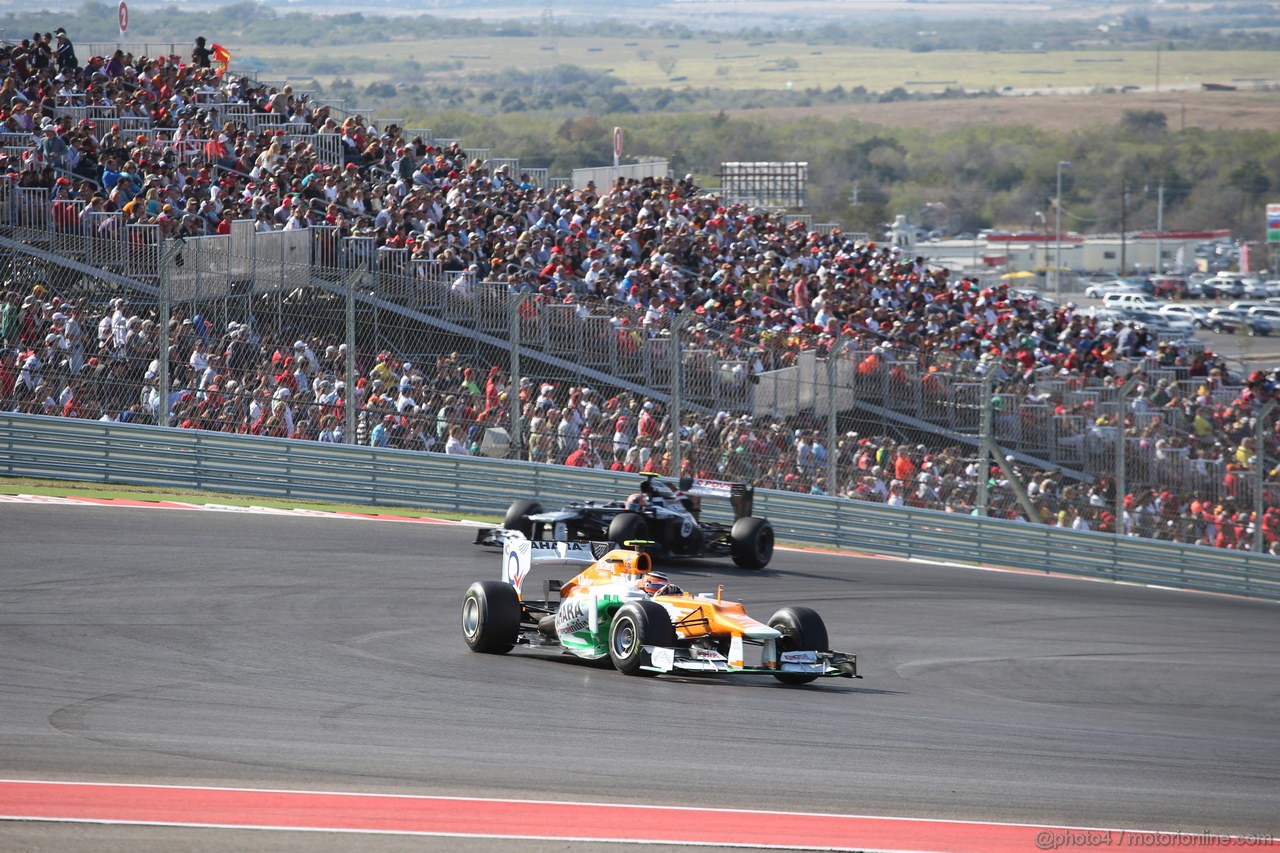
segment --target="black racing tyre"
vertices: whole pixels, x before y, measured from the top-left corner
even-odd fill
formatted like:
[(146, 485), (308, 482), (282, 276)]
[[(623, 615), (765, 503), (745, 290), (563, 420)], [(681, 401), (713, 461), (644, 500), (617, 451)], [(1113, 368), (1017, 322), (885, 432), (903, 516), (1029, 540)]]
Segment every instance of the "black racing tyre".
[(670, 549), (673, 554), (684, 556), (700, 556), (705, 548), (705, 535), (700, 526), (694, 524), (688, 536), (680, 539), (678, 526), (672, 529), (672, 537), (673, 541), (670, 545)]
[(774, 552), (775, 536), (771, 523), (765, 519), (751, 516), (737, 519), (730, 532), (731, 557), (737, 566), (750, 569), (762, 569), (768, 565)]
[(462, 610), (462, 628), (464, 639), (471, 650), (482, 653), (504, 654), (513, 648), (518, 638), (521, 612), (518, 594), (514, 588), (500, 581), (477, 581), (470, 586), (464, 598)]
[(528, 519), (528, 515), (537, 514), (543, 512), (543, 507), (537, 501), (529, 500), (517, 500), (511, 504), (507, 512), (503, 525), (505, 529), (518, 531), (528, 537), (532, 534), (533, 523)]
[(608, 541), (617, 545), (623, 545), (632, 540), (646, 540), (650, 539), (649, 529), (646, 521), (640, 514), (629, 512), (623, 512), (614, 517), (610, 523), (608, 534)]
[(617, 611), (610, 626), (608, 638), (609, 656), (617, 670), (627, 675), (657, 675), (655, 671), (641, 669), (651, 661), (643, 646), (673, 647), (676, 641), (675, 631), (667, 611), (654, 601), (641, 600), (628, 603)]
[[(780, 661), (782, 652), (814, 650), (826, 650), (829, 644), (827, 631), (821, 617), (812, 609), (805, 607), (784, 607), (776, 612), (769, 620), (768, 625), (784, 635), (775, 642)], [(810, 674), (784, 673), (775, 673), (774, 677), (784, 684), (797, 685), (814, 681), (819, 676)]]

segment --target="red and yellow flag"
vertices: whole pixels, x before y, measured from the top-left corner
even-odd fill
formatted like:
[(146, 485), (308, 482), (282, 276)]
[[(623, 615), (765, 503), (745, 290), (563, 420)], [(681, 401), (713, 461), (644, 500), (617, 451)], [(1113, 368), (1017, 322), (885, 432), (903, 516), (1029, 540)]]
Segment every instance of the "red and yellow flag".
[(228, 69), (231, 58), (230, 52), (225, 48), (218, 44), (212, 44), (212, 58), (213, 62), (221, 66), (216, 73), (220, 76)]

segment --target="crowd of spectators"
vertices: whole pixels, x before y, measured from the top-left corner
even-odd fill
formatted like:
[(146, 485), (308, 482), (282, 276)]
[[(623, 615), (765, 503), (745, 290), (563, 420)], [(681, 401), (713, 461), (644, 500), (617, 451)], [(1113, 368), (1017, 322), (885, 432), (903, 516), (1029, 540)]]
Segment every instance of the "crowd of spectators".
[[(166, 237), (226, 233), (234, 220), (253, 220), (261, 230), (292, 230), (324, 225), (533, 295), (533, 305), (572, 303), (611, 317), (621, 333), (657, 334), (685, 312), (697, 314), (686, 343), (760, 370), (788, 365), (805, 349), (842, 357), (857, 352), (859, 374), (896, 362), (992, 366), (1001, 387), (1032, 390), (1037, 377), (1115, 384), (1120, 365), (1139, 360), (1193, 382), (1194, 393), (1166, 379), (1144, 385), (1124, 410), (1128, 429), (1145, 413), (1140, 460), (1155, 470), (1176, 461), (1216, 480), (1208, 487), (1145, 488), (1126, 496), (1124, 517), (1117, 524), (1114, 478), (1078, 483), (1049, 468), (1018, 470), (1045, 523), (1246, 548), (1255, 522), (1262, 524), (1269, 549), (1280, 550), (1280, 508), (1270, 501), (1262, 519), (1251, 518), (1247, 473), (1258, 464), (1252, 416), (1280, 391), (1280, 372), (1233, 376), (1212, 352), (1156, 340), (1138, 324), (1102, 321), (1072, 304), (1053, 305), (937, 267), (888, 247), (785, 223), (767, 211), (701, 193), (693, 178), (621, 180), (611, 187), (549, 188), (467, 157), (456, 143), (446, 148), (313, 105), (305, 95), (224, 73), (201, 38), (190, 57), (91, 57), (82, 65), (63, 30), (0, 49), (0, 121), (6, 132), (31, 134), (30, 148), (0, 164), (11, 182), (50, 189), (52, 201), (78, 199), (116, 221), (156, 223)], [(65, 298), (39, 284), (28, 292), (8, 291), (0, 305), (0, 406), (7, 410), (156, 423), (161, 408), (160, 359), (167, 358), (172, 426), (345, 443), (345, 406), (358, 410), (355, 442), (462, 455), (483, 452), (486, 431), (520, 412), (528, 440), (517, 452), (536, 462), (753, 481), (760, 486), (959, 512), (972, 512), (981, 478), (990, 481), (993, 513), (1019, 514), (1001, 468), (977, 462), (972, 450), (945, 440), (929, 445), (847, 433), (830, 449), (821, 420), (693, 412), (679, 424), (682, 470), (673, 470), (673, 430), (663, 403), (637, 394), (527, 377), (513, 384), (502, 369), (453, 353), (356, 353), (357, 373), (347, 376), (345, 344), (300, 327), (268, 328), (247, 318), (218, 325), (180, 306), (169, 319), (131, 309), (126, 299)], [(255, 133), (232, 116), (231, 104), (340, 137), (344, 162), (327, 166), (311, 142), (285, 143), (283, 131)], [(67, 116), (67, 106), (108, 104), (163, 131), (136, 136)], [(1116, 420), (1090, 419), (1086, 443)], [(839, 489), (826, 483), (833, 452)], [(1060, 399), (1049, 401), (1061, 413), (1081, 413)], [(1268, 456), (1277, 452), (1274, 426), (1266, 435)]]

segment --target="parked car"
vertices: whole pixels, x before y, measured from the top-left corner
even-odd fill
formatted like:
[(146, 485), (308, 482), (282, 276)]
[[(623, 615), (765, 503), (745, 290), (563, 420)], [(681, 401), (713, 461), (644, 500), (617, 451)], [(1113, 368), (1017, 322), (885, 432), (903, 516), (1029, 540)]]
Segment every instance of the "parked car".
[(1262, 300), (1239, 300), (1228, 303), (1225, 307), (1235, 311), (1239, 311), (1246, 314), (1251, 308), (1265, 306), (1266, 302)]
[(1139, 309), (1151, 311), (1157, 311), (1162, 303), (1155, 298), (1142, 293), (1127, 292), (1107, 293), (1103, 298), (1103, 305), (1107, 308), (1124, 308)]
[(1154, 276), (1150, 278), (1153, 288), (1153, 296), (1164, 299), (1181, 299), (1190, 297), (1190, 293), (1187, 280), (1181, 277), (1164, 275), (1165, 276)]
[(1243, 285), (1237, 280), (1216, 276), (1203, 281), (1202, 286), (1206, 298), (1239, 298), (1243, 293)]
[(1260, 317), (1266, 320), (1274, 326), (1280, 323), (1280, 304), (1261, 305), (1250, 307), (1247, 312), (1248, 317)]
[(1249, 336), (1270, 336), (1272, 329), (1271, 323), (1263, 317), (1249, 315), (1243, 311), (1229, 308), (1214, 308), (1210, 312), (1206, 322), (1209, 328), (1218, 333), (1229, 332), (1233, 333), (1244, 327)]
[(1247, 298), (1256, 299), (1263, 299), (1272, 294), (1268, 292), (1266, 283), (1256, 278), (1246, 278), (1242, 280), (1243, 296)]
[(1092, 298), (1103, 298), (1110, 293), (1142, 293), (1142, 289), (1139, 285), (1119, 279), (1091, 283), (1085, 287), (1085, 296)]
[(1135, 310), (1125, 310), (1124, 317), (1129, 321), (1138, 323), (1144, 326), (1160, 340), (1179, 340), (1193, 336), (1195, 329), (1192, 323), (1185, 319), (1163, 315), (1157, 311)]
[(1161, 306), (1158, 310), (1159, 314), (1171, 318), (1177, 318), (1187, 321), (1196, 329), (1207, 328), (1206, 321), (1210, 312), (1209, 308), (1203, 305), (1180, 303), (1170, 303)]
[(1217, 298), (1240, 298), (1247, 295), (1254, 296), (1261, 296), (1261, 281), (1255, 277), (1247, 274), (1235, 272), (1222, 272), (1205, 281), (1203, 285), (1206, 295), (1217, 294)]
[(1154, 296), (1154, 284), (1150, 276), (1131, 276), (1120, 279), (1125, 283), (1137, 287), (1140, 292)]

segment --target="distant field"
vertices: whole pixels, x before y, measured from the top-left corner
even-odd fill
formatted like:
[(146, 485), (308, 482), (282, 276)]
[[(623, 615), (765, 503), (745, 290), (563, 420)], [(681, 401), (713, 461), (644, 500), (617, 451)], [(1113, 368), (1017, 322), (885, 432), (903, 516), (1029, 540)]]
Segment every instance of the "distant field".
[(1214, 131), (1262, 130), (1274, 133), (1280, 132), (1280, 90), (1264, 92), (1140, 92), (1097, 94), (1016, 95), (976, 100), (941, 100), (787, 108), (729, 112), (744, 117), (768, 117), (781, 122), (796, 121), (804, 117), (819, 117), (834, 120), (847, 118), (890, 127), (916, 127), (946, 130), (977, 123), (1000, 126), (1027, 125), (1047, 131), (1066, 132), (1092, 126), (1117, 125), (1127, 110), (1159, 110), (1165, 114), (1169, 130), (1196, 127)]
[[(377, 80), (465, 83), (468, 76), (511, 68), (530, 70), (549, 67), (555, 55), (560, 63), (609, 71), (633, 87), (713, 87), (729, 89), (800, 89), (863, 86), (878, 93), (900, 87), (913, 92), (941, 90), (947, 88), (1058, 91), (1087, 91), (1098, 87), (1197, 88), (1203, 83), (1280, 82), (1275, 54), (1260, 52), (1161, 51), (1158, 62), (1156, 51), (1071, 51), (1038, 53), (918, 52), (856, 48), (777, 41), (761, 43), (730, 39), (698, 38), (683, 41), (568, 37), (557, 40), (554, 53), (538, 38), (484, 38), (437, 41), (395, 41), (324, 48), (244, 44), (231, 46), (234, 54), (269, 76), (306, 76), (317, 59), (342, 62), (348, 67), (341, 74), (361, 86)], [(414, 60), (425, 67), (444, 62), (461, 64), (457, 70), (430, 72), (366, 70), (369, 57), (379, 61)], [(336, 74), (322, 71), (316, 75), (325, 83)]]

